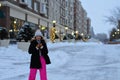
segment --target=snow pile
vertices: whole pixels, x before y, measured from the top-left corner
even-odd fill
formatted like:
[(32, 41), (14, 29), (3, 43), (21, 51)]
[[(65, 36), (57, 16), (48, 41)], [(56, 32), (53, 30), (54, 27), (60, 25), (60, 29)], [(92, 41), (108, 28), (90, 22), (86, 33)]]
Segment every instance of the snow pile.
[[(56, 80), (56, 76), (57, 78), (57, 80), (119, 80), (120, 78), (120, 67), (119, 69), (120, 63), (120, 49), (119, 51), (120, 45), (106, 45), (101, 43), (91, 42), (66, 42), (52, 43), (48, 42), (47, 45), (49, 50), (49, 54), (52, 64), (48, 65), (47, 64), (48, 79), (51, 80)], [(26, 50), (26, 52), (21, 50), (17, 48), (17, 45), (11, 45), (7, 48), (3, 47), (0, 47), (0, 74), (0, 80), (26, 80), (28, 79), (29, 71), (30, 58), (31, 56)], [(39, 74), (37, 74), (37, 80), (39, 80)]]

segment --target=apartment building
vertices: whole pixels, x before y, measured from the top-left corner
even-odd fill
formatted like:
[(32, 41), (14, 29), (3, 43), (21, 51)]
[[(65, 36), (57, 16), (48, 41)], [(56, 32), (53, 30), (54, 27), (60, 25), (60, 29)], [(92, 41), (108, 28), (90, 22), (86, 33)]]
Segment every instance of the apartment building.
[(0, 0), (0, 13), (3, 13), (4, 15), (4, 17), (2, 18), (0, 18), (0, 26), (6, 27), (9, 31), (10, 33), (14, 33), (14, 36), (11, 35), (11, 37), (15, 38), (17, 33), (22, 25), (27, 23), (31, 25), (33, 29), (35, 29), (39, 27), (44, 27), (45, 31), (46, 33), (47, 31), (47, 36), (49, 36), (49, 30), (53, 25), (52, 21), (55, 20), (56, 22), (56, 28), (58, 32), (58, 34), (63, 34), (65, 32), (65, 28), (66, 26), (68, 27), (67, 32), (70, 33), (77, 31), (80, 33), (88, 34), (87, 33), (88, 30), (87, 25), (88, 24), (87, 21), (88, 19), (86, 11), (83, 8), (80, 1), (78, 0)]
[(49, 18), (51, 21), (55, 20), (56, 22), (56, 27), (58, 34), (63, 34), (65, 32), (65, 28), (64, 28), (67, 23), (66, 20), (66, 15), (67, 17), (66, 12), (66, 0), (50, 0), (49, 3)]
[[(54, 21), (56, 21), (56, 28), (58, 28), (58, 26), (60, 23), (60, 0), (49, 0), (49, 20)], [(52, 26), (52, 25), (51, 24), (51, 26)]]
[(66, 14), (67, 16), (66, 15), (67, 23), (66, 25), (71, 29), (74, 30), (74, 0), (67, 0), (66, 2), (67, 6), (66, 7)]
[(91, 23), (91, 19), (89, 17), (87, 20), (87, 34), (90, 35), (92, 35), (90, 33)]
[[(88, 35), (88, 27), (90, 27), (86, 24), (88, 24), (87, 19), (88, 21), (87, 13), (81, 4), (82, 3), (78, 0), (74, 0), (74, 32), (76, 32), (76, 31), (80, 34), (84, 35), (84, 36)], [(90, 23), (89, 22), (89, 24), (90, 24)]]
[[(1, 4), (0, 10), (4, 13), (5, 17), (4, 18), (0, 18), (0, 25), (7, 28), (9, 31), (11, 35), (12, 33), (11, 37), (15, 38), (17, 33), (22, 25), (26, 23), (26, 21), (28, 25), (29, 23), (33, 29), (35, 29), (39, 27), (45, 27), (47, 31), (49, 31), (48, 29), (49, 23), (53, 24), (52, 23), (49, 19), (48, 21), (48, 0), (0, 0), (0, 4)], [(13, 35), (14, 33), (14, 37)]]

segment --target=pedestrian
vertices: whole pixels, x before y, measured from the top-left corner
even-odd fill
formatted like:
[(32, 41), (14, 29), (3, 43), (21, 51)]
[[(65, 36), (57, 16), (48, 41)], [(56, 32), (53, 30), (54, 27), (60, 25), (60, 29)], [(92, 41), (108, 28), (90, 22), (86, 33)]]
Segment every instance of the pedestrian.
[(27, 80), (35, 80), (37, 72), (38, 69), (40, 73), (40, 80), (47, 80), (47, 77), (46, 64), (50, 64), (50, 62), (51, 64), (50, 59), (48, 55), (48, 50), (45, 40), (44, 40), (41, 32), (39, 31), (41, 30), (36, 30), (35, 35), (33, 40), (32, 38), (28, 51), (28, 53), (31, 54), (31, 58), (30, 67), (29, 79)]

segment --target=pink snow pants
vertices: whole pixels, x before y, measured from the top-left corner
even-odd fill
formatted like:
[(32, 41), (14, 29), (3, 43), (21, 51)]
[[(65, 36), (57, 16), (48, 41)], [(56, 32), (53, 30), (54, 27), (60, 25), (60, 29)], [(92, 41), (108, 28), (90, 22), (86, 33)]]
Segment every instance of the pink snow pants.
[(30, 69), (29, 79), (27, 80), (35, 80), (37, 72), (37, 70), (39, 70), (40, 74), (40, 80), (47, 80), (46, 65), (46, 63), (42, 55), (40, 58), (40, 59), (42, 66), (41, 64), (42, 68), (39, 69), (34, 68), (30, 68)]

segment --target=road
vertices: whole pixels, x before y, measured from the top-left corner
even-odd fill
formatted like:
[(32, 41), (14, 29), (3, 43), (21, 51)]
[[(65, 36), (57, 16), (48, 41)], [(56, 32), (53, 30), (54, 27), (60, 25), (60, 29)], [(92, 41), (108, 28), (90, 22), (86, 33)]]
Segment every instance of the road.
[[(88, 45), (71, 45), (73, 46), (66, 45), (62, 47), (51, 48), (49, 49), (49, 53), (51, 58), (52, 64), (48, 65), (47, 64), (48, 80), (83, 80), (118, 80), (120, 79), (119, 74), (120, 76), (120, 55), (119, 51), (120, 45), (112, 45), (114, 46), (108, 45), (90, 45), (86, 44)], [(28, 68), (29, 62), (26, 62), (21, 65), (20, 63), (16, 63), (18, 64), (18, 68), (25, 70), (26, 68), (26, 71), (22, 71), (24, 72), (20, 74), (12, 77), (1, 79), (4, 80), (28, 80), (29, 69)], [(39, 80), (39, 74), (37, 74), (37, 79), (35, 80)], [(23, 69), (24, 67), (25, 69)], [(22, 67), (23, 65), (23, 68)]]

